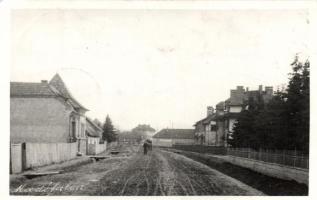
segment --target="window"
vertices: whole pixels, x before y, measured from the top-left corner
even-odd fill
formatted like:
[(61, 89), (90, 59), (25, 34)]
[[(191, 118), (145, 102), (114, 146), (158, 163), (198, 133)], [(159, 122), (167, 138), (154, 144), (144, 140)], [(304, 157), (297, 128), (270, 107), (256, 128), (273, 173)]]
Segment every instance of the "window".
[(217, 130), (217, 126), (215, 125), (211, 125), (211, 131), (216, 131)]
[(72, 121), (71, 125), (72, 123), (71, 128), (72, 126), (71, 130), (72, 136), (74, 138), (76, 138), (76, 122), (74, 121)]

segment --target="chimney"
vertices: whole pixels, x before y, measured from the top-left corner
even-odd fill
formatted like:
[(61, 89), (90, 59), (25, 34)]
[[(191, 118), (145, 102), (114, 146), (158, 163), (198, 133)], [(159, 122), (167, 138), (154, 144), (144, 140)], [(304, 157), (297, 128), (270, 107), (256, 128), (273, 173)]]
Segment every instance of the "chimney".
[(238, 86), (235, 88), (239, 91), (243, 91), (242, 90), (244, 91), (244, 86)]
[(261, 85), (259, 85), (259, 93), (262, 94), (263, 88), (263, 86)]
[(48, 83), (48, 81), (46, 80), (41, 80), (41, 83)]
[(214, 108), (212, 106), (208, 106), (207, 109), (207, 116), (209, 116), (213, 114), (214, 112)]
[(237, 90), (230, 90), (230, 98), (232, 98), (237, 94)]

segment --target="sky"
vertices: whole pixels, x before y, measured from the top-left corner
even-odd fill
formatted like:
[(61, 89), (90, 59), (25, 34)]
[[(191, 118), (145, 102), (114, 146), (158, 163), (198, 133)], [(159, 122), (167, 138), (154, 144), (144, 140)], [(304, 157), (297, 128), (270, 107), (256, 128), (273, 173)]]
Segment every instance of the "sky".
[(86, 115), (104, 121), (106, 115), (109, 114), (115, 126), (122, 130), (129, 130), (140, 124), (149, 124), (157, 130), (164, 128), (192, 128), (195, 122), (206, 116), (206, 106), (214, 106), (219, 102), (229, 98), (230, 90), (240, 85), (256, 90), (259, 85), (276, 87), (287, 83), (291, 68), (290, 64), (297, 52), (305, 60), (309, 54), (309, 14), (304, 10), (203, 10), (51, 10), (29, 10), (13, 10), (11, 28), (12, 52), (10, 81), (37, 82), (51, 79), (55, 74), (59, 73), (76, 99), (90, 110)]

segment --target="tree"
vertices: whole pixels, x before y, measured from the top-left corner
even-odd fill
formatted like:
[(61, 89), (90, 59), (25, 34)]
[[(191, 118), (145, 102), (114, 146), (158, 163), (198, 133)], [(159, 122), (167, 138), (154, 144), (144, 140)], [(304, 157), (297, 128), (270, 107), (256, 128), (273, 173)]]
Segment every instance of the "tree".
[(149, 125), (143, 124), (139, 124), (138, 126), (132, 129), (132, 132), (155, 132), (155, 129), (153, 128)]
[(235, 147), (252, 148), (256, 149), (260, 147), (260, 143), (258, 139), (258, 135), (256, 134), (255, 127), (255, 118), (259, 113), (262, 108), (263, 110), (263, 102), (260, 97), (261, 96), (257, 96), (255, 100), (254, 97), (250, 97), (246, 103), (245, 101), (245, 107), (238, 117), (234, 127), (233, 129), (233, 133), (229, 139), (228, 137), (228, 142), (231, 146)]
[(286, 99), (286, 104), (288, 112), (287, 120), (289, 124), (288, 128), (289, 134), (288, 139), (292, 149), (296, 149), (303, 150), (308, 153), (309, 147), (309, 129), (310, 97), (310, 62), (306, 61), (305, 63), (299, 62), (298, 57), (296, 55), (294, 62), (291, 64), (293, 68), (287, 90)]
[(260, 148), (273, 149), (277, 149), (300, 150), (309, 153), (309, 144), (310, 102), (310, 64), (308, 60), (305, 63), (299, 62), (297, 55), (292, 65), (292, 73), (290, 73), (289, 82), (286, 91), (277, 91), (274, 95), (270, 102), (266, 105), (259, 99), (255, 101), (252, 99), (248, 99), (248, 109), (245, 109), (240, 113), (234, 128), (232, 138), (229, 142), (233, 147), (250, 147), (256, 149)]
[(143, 124), (139, 124), (139, 125), (131, 130), (132, 132), (133, 133), (139, 135), (142, 139), (143, 137), (143, 139), (148, 137), (149, 135), (147, 134), (151, 134), (150, 135), (155, 132), (155, 129), (150, 126), (151, 125)]
[(102, 139), (105, 141), (109, 142), (116, 141), (116, 134), (110, 118), (109, 115), (107, 115), (103, 126), (103, 130)]
[(254, 126), (255, 132), (258, 138), (260, 148), (269, 149), (283, 149), (287, 147), (287, 143), (285, 139), (287, 136), (288, 131), (287, 128), (287, 122), (285, 121), (287, 113), (286, 110), (286, 104), (284, 99), (285, 93), (277, 91), (270, 102), (263, 108), (255, 118)]

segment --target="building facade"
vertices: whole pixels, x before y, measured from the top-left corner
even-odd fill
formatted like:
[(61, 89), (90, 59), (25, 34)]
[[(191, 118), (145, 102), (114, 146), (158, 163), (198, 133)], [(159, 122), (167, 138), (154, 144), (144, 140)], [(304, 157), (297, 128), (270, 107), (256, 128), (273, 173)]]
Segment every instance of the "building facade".
[[(94, 155), (100, 153), (103, 149), (99, 148), (106, 145), (108, 143), (106, 142), (101, 142), (102, 133), (102, 129), (90, 119), (88, 118), (86, 118), (86, 127), (87, 145), (87, 154), (90, 155)], [(102, 143), (104, 144), (101, 144)]]
[(245, 109), (248, 109), (248, 104), (249, 106), (250, 101), (261, 102), (265, 105), (266, 104), (273, 98), (273, 87), (265, 87), (265, 90), (263, 90), (263, 86), (259, 84), (258, 90), (253, 90), (251, 91), (247, 88), (242, 87), (244, 86), (237, 86), (236, 89), (230, 91), (230, 98), (225, 101), (224, 108), (224, 114), (223, 118), (224, 122), (224, 132), (225, 138), (224, 145), (227, 146), (227, 139), (231, 137), (236, 122), (240, 112)]
[(174, 145), (192, 145), (196, 142), (195, 141), (194, 137), (195, 133), (194, 129), (162, 129), (162, 130), (155, 134), (152, 138), (152, 142), (153, 146), (157, 146), (170, 147)]
[(200, 120), (194, 124), (195, 130), (195, 144), (206, 145), (217, 145), (217, 138), (218, 140), (217, 133), (216, 114), (214, 113), (214, 109), (212, 106), (208, 106), (207, 109), (207, 117)]
[(22, 82), (10, 82), (10, 137), (11, 143), (20, 143), (24, 142), (39, 143), (55, 143), (78, 142), (78, 151), (85, 153), (86, 151), (86, 141), (87, 139), (85, 134), (86, 126), (86, 121), (85, 112), (89, 110), (81, 105), (70, 93), (60, 76), (57, 74), (49, 81), (43, 81), (38, 83)]
[(265, 105), (272, 99), (273, 95), (273, 87), (265, 87), (264, 91), (261, 84), (257, 90), (250, 91), (242, 86), (238, 86), (234, 89), (230, 91), (230, 97), (225, 101), (219, 102), (216, 106), (216, 113), (211, 106), (207, 107), (207, 117), (195, 123), (195, 144), (205, 145), (222, 146), (227, 146), (227, 141), (231, 136), (233, 132), (234, 127), (240, 112), (248, 108), (250, 101), (261, 101)]

